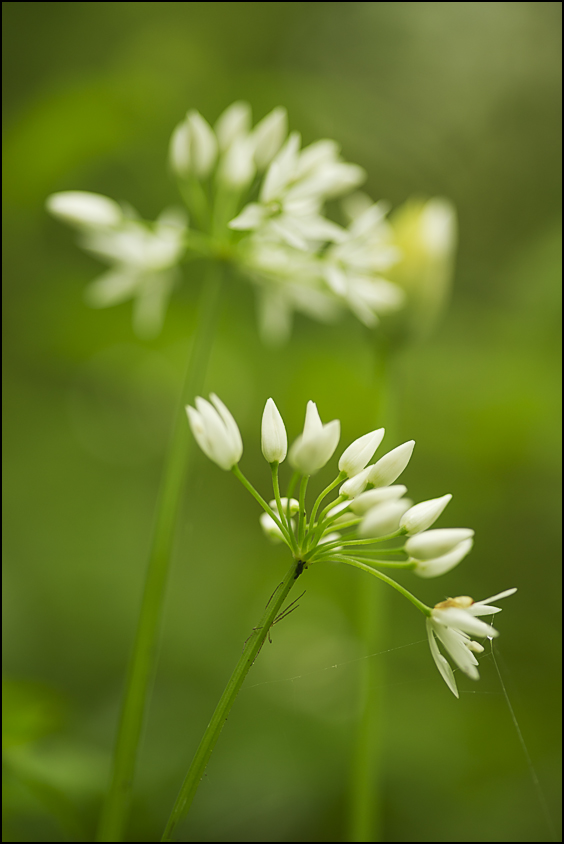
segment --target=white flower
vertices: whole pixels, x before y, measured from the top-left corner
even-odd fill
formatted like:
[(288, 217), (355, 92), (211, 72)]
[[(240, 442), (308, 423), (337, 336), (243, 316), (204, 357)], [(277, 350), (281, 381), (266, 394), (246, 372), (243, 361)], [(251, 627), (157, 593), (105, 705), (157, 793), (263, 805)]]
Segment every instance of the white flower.
[(313, 475), (326, 464), (333, 454), (337, 446), (340, 435), (340, 420), (334, 420), (324, 425), (321, 421), (316, 404), (309, 400), (306, 411), (306, 417), (303, 432), (294, 442), (290, 451), (290, 461), (295, 468), (305, 475)]
[(83, 247), (111, 265), (111, 269), (93, 281), (87, 289), (85, 295), (86, 300), (92, 307), (107, 307), (131, 298), (135, 299), (133, 322), (135, 329), (141, 336), (150, 337), (156, 335), (161, 329), (168, 300), (177, 279), (176, 267), (185, 249), (186, 228), (183, 216), (172, 209), (163, 212), (152, 226), (136, 219), (122, 219), (119, 225), (111, 227), (97, 227), (84, 228), (80, 242)]
[(410, 506), (412, 502), (407, 499), (386, 501), (373, 507), (365, 514), (363, 519), (359, 526), (358, 531), (359, 535), (366, 538), (378, 538), (396, 532), (399, 526), (401, 517)]
[(435, 637), (437, 637), (458, 667), (472, 679), (479, 679), (479, 674), (477, 668), (478, 662), (474, 654), (483, 652), (483, 646), (471, 639), (471, 635), (490, 639), (499, 635), (498, 631), (488, 624), (480, 620), (477, 616), (490, 615), (500, 612), (501, 608), (490, 605), (491, 602), (514, 594), (517, 590), (513, 588), (478, 602), (467, 596), (451, 598), (436, 605), (426, 623), (429, 642), (432, 655), (443, 678), (455, 696), (459, 697), (457, 686), (451, 666), (439, 650)]
[(462, 541), (470, 539), (474, 536), (474, 530), (465, 528), (449, 528), (445, 529), (439, 529), (422, 532), (407, 540), (405, 544), (405, 551), (413, 558), (422, 561), (430, 560), (448, 554), (456, 548)]
[(364, 171), (355, 165), (348, 165), (338, 159), (336, 143), (329, 141), (320, 141), (299, 152), (301, 140), (299, 133), (293, 132), (270, 164), (263, 181), (258, 202), (247, 205), (238, 216), (229, 223), (230, 228), (238, 230), (258, 230), (262, 235), (284, 242), (294, 248), (307, 251), (312, 242), (337, 241), (344, 237), (344, 229), (320, 215), (321, 205), (326, 198), (337, 194), (352, 187), (365, 176)]
[(401, 520), (400, 525), (408, 535), (413, 535), (426, 530), (433, 524), (443, 511), (452, 498), (452, 494), (447, 494), (441, 497), (422, 502), (416, 505), (406, 512)]
[(170, 144), (170, 160), (172, 168), (180, 177), (185, 177), (193, 173), (199, 178), (203, 179), (210, 175), (217, 159), (218, 143), (214, 131), (198, 111), (190, 110), (186, 117), (176, 128), (173, 133)]
[(72, 225), (89, 228), (109, 227), (121, 225), (123, 219), (123, 212), (119, 205), (109, 198), (95, 193), (80, 191), (67, 191), (53, 194), (49, 196), (46, 202), (47, 210), (53, 215)]
[(235, 421), (227, 408), (215, 394), (210, 394), (211, 403), (200, 397), (196, 397), (195, 401), (197, 410), (190, 406), (186, 407), (189, 423), (197, 443), (207, 456), (224, 470), (230, 470), (239, 462), (243, 451), (243, 446), (239, 430)]
[(403, 485), (394, 485), (376, 489), (372, 489), (362, 493), (351, 502), (350, 506), (354, 513), (361, 516), (377, 505), (381, 504), (387, 501), (400, 498), (407, 492), (407, 487)]
[(415, 445), (415, 441), (411, 440), (397, 447), (386, 454), (375, 463), (371, 468), (369, 482), (376, 487), (386, 487), (393, 483), (405, 469), (411, 457)]
[(283, 420), (272, 398), (269, 398), (266, 403), (262, 418), (261, 441), (262, 451), (265, 458), (269, 463), (280, 463), (285, 459), (287, 452), (287, 435)]
[(384, 437), (385, 429), (380, 428), (362, 436), (354, 441), (342, 454), (338, 466), (340, 471), (344, 471), (349, 478), (357, 474), (366, 467)]
[(415, 563), (414, 573), (421, 577), (426, 578), (437, 577), (449, 571), (456, 566), (466, 557), (473, 547), (473, 539), (469, 538), (461, 542), (451, 551), (439, 557), (429, 559), (424, 561), (411, 557), (409, 561)]
[(397, 262), (400, 254), (391, 241), (391, 229), (384, 219), (387, 209), (385, 203), (371, 204), (356, 216), (339, 241), (329, 246), (324, 255), (323, 270), (326, 281), (335, 294), (343, 299), (356, 316), (367, 326), (372, 327), (378, 323), (378, 315), (392, 312), (403, 306), (405, 298), (403, 291), (380, 274)]

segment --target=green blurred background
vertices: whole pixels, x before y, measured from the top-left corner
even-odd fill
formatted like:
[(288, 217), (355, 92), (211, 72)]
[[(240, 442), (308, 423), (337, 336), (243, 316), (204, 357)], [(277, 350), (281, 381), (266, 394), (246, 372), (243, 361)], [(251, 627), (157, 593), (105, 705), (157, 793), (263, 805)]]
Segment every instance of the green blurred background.
[[(182, 834), (185, 841), (345, 841), (348, 767), (357, 714), (359, 660), (369, 655), (382, 687), (379, 835), (385, 841), (558, 841), (560, 608), (559, 493), (560, 3), (14, 3), (4, 3), (5, 77), (5, 597), (6, 755), (4, 841), (92, 840), (114, 734), (123, 675), (139, 604), (160, 468), (194, 322), (201, 270), (188, 267), (158, 340), (142, 343), (132, 334), (130, 304), (99, 312), (87, 309), (81, 294), (101, 266), (74, 246), (73, 234), (46, 216), (43, 200), (52, 191), (82, 188), (129, 201), (148, 219), (179, 199), (165, 164), (169, 134), (188, 108), (198, 108), (211, 123), (233, 99), (248, 99), (257, 119), (282, 104), (305, 141), (336, 137), (346, 158), (367, 168), (370, 195), (399, 204), (412, 195), (449, 197), (459, 210), (460, 240), (451, 304), (434, 337), (397, 355), (386, 402), (387, 448), (414, 437), (418, 446), (404, 478), (415, 501), (451, 492), (455, 496), (439, 525), (472, 525), (477, 538), (472, 556), (439, 581), (401, 580), (430, 604), (459, 593), (479, 598), (518, 585), (499, 620), (498, 664), (539, 783), (536, 787), (491, 656), (483, 655), (479, 685), (462, 678), (459, 702), (449, 693), (430, 658), (420, 614), (393, 592), (383, 601), (380, 640), (369, 650), (358, 636), (355, 612), (360, 572), (334, 567), (309, 571), (300, 609), (274, 629), (229, 718)], [(157, 841), (197, 742), (251, 629), (288, 563), (287, 552), (269, 545), (258, 528), (256, 506), (231, 477), (197, 454), (182, 513), (156, 678), (140, 761), (128, 840)], [(323, 419), (341, 418), (344, 444), (382, 422), (374, 336), (350, 316), (330, 328), (298, 317), (290, 347), (265, 351), (257, 337), (250, 286), (233, 280), (227, 290), (207, 383), (233, 411), (246, 442), (242, 468), (266, 495), (270, 473), (260, 453), (259, 426), (265, 399), (273, 395), (293, 437), (300, 431), (307, 399), (317, 401)], [(383, 585), (366, 578), (363, 587), (380, 593)]]

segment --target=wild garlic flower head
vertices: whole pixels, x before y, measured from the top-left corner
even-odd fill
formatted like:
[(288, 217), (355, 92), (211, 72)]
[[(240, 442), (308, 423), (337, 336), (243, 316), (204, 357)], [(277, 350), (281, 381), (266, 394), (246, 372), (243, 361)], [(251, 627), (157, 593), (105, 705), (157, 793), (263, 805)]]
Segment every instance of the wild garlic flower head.
[[(403, 309), (409, 291), (400, 272), (397, 283), (391, 274), (409, 252), (409, 272), (415, 272), (422, 260), (428, 273), (428, 252), (417, 247), (411, 256), (409, 236), (420, 244), (419, 228), (398, 226), (398, 235), (387, 220), (388, 206), (355, 192), (367, 175), (361, 166), (345, 161), (336, 140), (320, 139), (303, 147), (299, 132), (288, 133), (287, 110), (277, 106), (253, 127), (250, 104), (237, 100), (222, 113), (212, 127), (198, 111), (191, 109), (173, 131), (169, 148), (169, 163), (187, 208), (190, 223), (167, 211), (153, 223), (141, 221), (136, 213), (104, 196), (78, 191), (55, 193), (47, 199), (48, 212), (81, 231), (80, 244), (112, 267), (88, 290), (87, 301), (98, 308), (134, 298), (134, 325), (139, 334), (152, 335), (159, 331), (172, 289), (180, 277), (174, 270), (184, 261), (198, 256), (230, 263), (254, 286), (257, 295), (260, 332), (265, 342), (275, 344), (288, 340), (295, 311), (327, 323), (348, 310), (369, 328), (377, 325), (380, 316)], [(449, 233), (436, 212), (422, 229), (429, 234), (422, 241), (438, 256), (441, 230), (443, 244)], [(328, 217), (327, 202), (338, 199), (343, 206), (336, 219)]]
[(438, 669), (453, 693), (458, 696), (452, 668), (439, 650), (437, 639), (460, 668), (471, 678), (478, 678), (476, 655), (484, 649), (469, 636), (491, 637), (499, 634), (478, 617), (499, 612), (489, 602), (514, 593), (514, 588), (480, 603), (466, 597), (454, 598), (429, 608), (382, 570), (410, 571), (423, 578), (437, 577), (458, 565), (472, 548), (474, 531), (468, 528), (448, 528), (428, 529), (440, 515), (452, 496), (448, 495), (417, 504), (406, 498), (407, 486), (391, 482), (406, 468), (415, 442), (410, 441), (392, 450), (368, 466), (384, 436), (384, 428), (377, 429), (359, 437), (342, 452), (338, 460), (339, 470), (335, 478), (315, 499), (312, 506), (306, 500), (310, 478), (330, 461), (336, 451), (340, 435), (340, 422), (336, 419), (324, 424), (315, 403), (308, 401), (304, 428), (290, 447), (289, 460), (295, 470), (283, 498), (280, 493), (279, 467), (287, 452), (287, 433), (282, 417), (272, 397), (266, 402), (261, 429), (261, 450), (271, 469), (273, 496), (268, 502), (244, 476), (238, 464), (243, 448), (237, 425), (227, 408), (212, 394), (211, 403), (196, 398), (196, 409), (187, 407), (189, 420), (196, 440), (204, 452), (223, 469), (231, 469), (262, 508), (259, 520), (262, 530), (271, 541), (288, 547), (295, 560), (297, 578), (311, 565), (324, 562), (348, 564), (369, 573), (386, 582), (406, 597), (425, 615), (431, 651)]

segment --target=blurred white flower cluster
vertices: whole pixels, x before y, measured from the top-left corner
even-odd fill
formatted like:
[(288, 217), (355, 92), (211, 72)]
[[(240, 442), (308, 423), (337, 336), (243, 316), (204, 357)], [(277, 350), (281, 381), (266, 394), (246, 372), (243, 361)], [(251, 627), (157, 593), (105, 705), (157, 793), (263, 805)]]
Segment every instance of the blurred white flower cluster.
[[(435, 199), (420, 205), (418, 213), (409, 217), (409, 233), (400, 215), (398, 235), (387, 218), (387, 206), (354, 191), (367, 178), (363, 168), (342, 160), (337, 142), (325, 138), (302, 148), (299, 132), (289, 132), (286, 109), (277, 107), (253, 127), (250, 104), (236, 101), (221, 114), (213, 129), (198, 111), (192, 110), (173, 132), (168, 158), (187, 208), (188, 218), (174, 210), (165, 211), (154, 224), (141, 221), (129, 207), (121, 207), (107, 197), (85, 192), (61, 192), (48, 197), (48, 211), (81, 230), (81, 245), (110, 264), (110, 270), (90, 287), (87, 299), (95, 306), (107, 306), (132, 297), (135, 301), (134, 320), (137, 331), (150, 336), (160, 329), (168, 299), (177, 279), (175, 268), (187, 256), (199, 255), (231, 263), (256, 286), (261, 335), (267, 343), (280, 343), (288, 339), (295, 310), (321, 321), (331, 321), (347, 308), (366, 326), (376, 326), (379, 316), (403, 308), (420, 275), (431, 286), (435, 276), (445, 278), (444, 265), (453, 251), (455, 239), (455, 215), (448, 201)], [(343, 200), (334, 207), (338, 222), (327, 217), (327, 201)]]
[[(206, 455), (224, 470), (232, 470), (264, 509), (259, 522), (269, 539), (287, 545), (297, 562), (296, 577), (308, 566), (320, 562), (338, 562), (352, 565), (375, 575), (397, 589), (425, 614), (431, 653), (442, 676), (453, 693), (459, 697), (452, 667), (438, 649), (438, 639), (458, 668), (473, 679), (479, 679), (475, 654), (483, 651), (483, 647), (469, 637), (493, 638), (499, 633), (476, 616), (498, 613), (499, 609), (487, 603), (514, 593), (514, 588), (477, 604), (469, 597), (450, 598), (431, 609), (379, 569), (408, 569), (424, 579), (444, 574), (459, 564), (472, 548), (474, 531), (468, 528), (430, 529), (453, 497), (448, 494), (416, 504), (404, 497), (408, 488), (395, 482), (405, 469), (411, 457), (415, 443), (409, 440), (370, 463), (385, 434), (383, 427), (365, 434), (348, 446), (339, 458), (337, 477), (317, 498), (309, 514), (306, 505), (308, 479), (326, 465), (336, 451), (340, 437), (340, 424), (337, 419), (323, 424), (314, 401), (308, 402), (303, 431), (289, 448), (284, 422), (273, 400), (268, 398), (263, 415), (261, 434), (262, 453), (271, 466), (274, 497), (268, 504), (244, 476), (238, 467), (243, 451), (243, 443), (236, 423), (229, 411), (217, 396), (212, 394), (209, 401), (197, 396), (195, 408), (187, 407), (188, 419), (196, 440)], [(288, 457), (294, 471), (286, 495), (280, 496), (277, 468)], [(338, 496), (321, 510), (322, 501), (338, 487)]]

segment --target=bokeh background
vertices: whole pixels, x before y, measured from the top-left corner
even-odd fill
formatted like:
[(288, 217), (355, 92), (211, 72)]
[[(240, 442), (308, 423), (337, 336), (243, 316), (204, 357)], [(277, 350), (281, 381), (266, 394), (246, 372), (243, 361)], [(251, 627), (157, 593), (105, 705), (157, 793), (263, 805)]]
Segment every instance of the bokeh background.
[[(193, 326), (201, 270), (189, 267), (158, 339), (143, 343), (132, 334), (130, 304), (96, 313), (83, 305), (82, 292), (101, 266), (74, 246), (72, 233), (45, 215), (45, 196), (56, 190), (91, 190), (129, 201), (148, 219), (179, 199), (165, 163), (169, 134), (188, 108), (198, 108), (211, 123), (233, 99), (250, 100), (256, 120), (281, 103), (305, 141), (336, 137), (346, 158), (367, 168), (369, 193), (397, 205), (411, 196), (448, 196), (459, 211), (460, 241), (451, 303), (432, 337), (397, 354), (384, 403), (374, 335), (349, 316), (332, 328), (298, 317), (291, 345), (283, 351), (264, 349), (258, 341), (250, 287), (233, 279), (228, 286), (207, 382), (238, 419), (245, 443), (243, 469), (266, 495), (270, 473), (260, 453), (259, 424), (265, 398), (274, 396), (292, 437), (300, 431), (307, 399), (317, 400), (323, 419), (341, 418), (344, 444), (387, 419), (387, 448), (414, 437), (418, 446), (404, 479), (416, 501), (450, 492), (455, 496), (439, 525), (469, 525), (477, 531), (473, 554), (439, 581), (401, 580), (430, 604), (459, 593), (479, 598), (518, 585), (498, 621), (497, 663), (525, 745), (524, 750), (492, 657), (484, 654), (479, 685), (462, 678), (459, 702), (449, 693), (431, 661), (420, 615), (396, 593), (377, 599), (382, 614), (378, 641), (369, 649), (357, 634), (358, 571), (333, 567), (309, 571), (299, 610), (274, 629), (229, 718), (182, 834), (184, 841), (346, 841), (350, 754), (357, 716), (359, 665), (368, 657), (379, 678), (379, 841), (559, 841), (559, 632), (561, 607), (559, 533), (559, 123), (560, 3), (33, 3), (8, 2), (4, 7), (5, 115), (5, 451), (4, 674), (6, 749), (4, 841), (91, 840), (109, 765), (124, 669), (137, 615), (161, 464)], [(245, 639), (289, 561), (259, 533), (256, 506), (230, 476), (197, 454), (184, 502), (152, 700), (139, 767), (128, 840), (158, 841), (183, 775)], [(383, 585), (366, 577), (361, 587), (381, 593)]]

